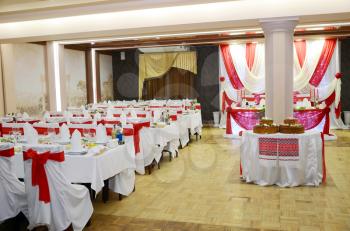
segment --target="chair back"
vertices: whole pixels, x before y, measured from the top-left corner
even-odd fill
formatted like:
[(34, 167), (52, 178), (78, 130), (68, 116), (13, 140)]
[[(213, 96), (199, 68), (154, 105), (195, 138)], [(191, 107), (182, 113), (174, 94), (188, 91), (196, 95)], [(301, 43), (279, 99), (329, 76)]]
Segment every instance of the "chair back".
[(52, 130), (56, 133), (54, 134), (59, 134), (59, 124), (57, 123), (35, 123), (34, 125), (33, 123), (33, 128), (37, 131), (39, 135), (48, 135), (50, 131), (51, 130)]
[(66, 204), (65, 191), (70, 184), (64, 175), (64, 169), (62, 164), (64, 160), (64, 151), (63, 146), (57, 145), (27, 145), (23, 147), (24, 171), (24, 177), (25, 187), (27, 194), (27, 199), (29, 211), (29, 229), (39, 225), (44, 225), (58, 227), (62, 227), (61, 231), (68, 227), (71, 221), (70, 217), (71, 214)]
[(16, 130), (21, 133), (22, 136), (24, 133), (23, 126), (24, 128), (25, 123), (3, 123), (2, 126), (2, 135), (8, 135), (12, 134), (13, 131)]
[(0, 199), (1, 203), (0, 216), (0, 223), (3, 221), (16, 216), (19, 212), (23, 212), (24, 215), (28, 217), (28, 211), (26, 199), (25, 188), (23, 183), (19, 181), (15, 173), (15, 168), (13, 158), (15, 153), (14, 150), (14, 145), (10, 143), (0, 143)]
[(90, 124), (69, 124), (68, 126), (70, 134), (71, 136), (75, 130), (77, 130), (82, 134), (80, 135), (84, 136), (84, 131), (87, 131), (88, 128), (89, 133), (97, 134), (96, 133), (96, 125)]

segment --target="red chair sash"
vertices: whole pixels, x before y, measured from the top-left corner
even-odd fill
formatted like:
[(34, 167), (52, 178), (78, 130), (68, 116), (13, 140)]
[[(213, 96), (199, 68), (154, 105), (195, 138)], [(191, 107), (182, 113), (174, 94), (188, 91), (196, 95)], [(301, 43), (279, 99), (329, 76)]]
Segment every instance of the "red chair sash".
[(117, 125), (122, 123), (118, 120), (103, 120), (102, 124), (108, 124)]
[(170, 115), (170, 119), (174, 121), (177, 121), (177, 115)]
[[(83, 133), (85, 128), (69, 128), (70, 135), (72, 135), (75, 130), (77, 130), (82, 134), (80, 135), (84, 135), (84, 133)], [(96, 133), (96, 129), (92, 128), (90, 130), (89, 128), (89, 133), (93, 133), (94, 135)]]
[[(32, 124), (40, 122), (40, 120), (18, 120), (17, 123), (27, 123)], [(14, 121), (10, 122), (8, 123), (14, 123)]]
[(113, 114), (113, 117), (121, 117), (121, 114)]
[(201, 105), (197, 105), (196, 104), (195, 109), (200, 110), (201, 110)]
[(83, 122), (75, 121), (70, 123), (75, 124), (91, 124), (94, 122), (92, 121), (87, 121)]
[(148, 108), (163, 108), (163, 106), (151, 106)]
[[(34, 129), (38, 132), (39, 135), (44, 135), (48, 134), (48, 132), (49, 128), (47, 127), (35, 127), (34, 125)], [(54, 128), (55, 134), (58, 134), (59, 132), (59, 128)]]
[(140, 143), (139, 131), (144, 127), (150, 127), (150, 122), (145, 122), (141, 123), (133, 123), (132, 126), (133, 124), (134, 134), (134, 142), (135, 154), (136, 154), (140, 152), (140, 147), (139, 143)]
[(14, 156), (14, 152), (15, 154), (14, 149), (15, 148), (9, 148), (11, 149), (1, 150), (0, 151), (0, 156), (3, 157), (10, 157)]
[[(12, 130), (13, 132), (13, 127), (2, 127), (2, 133), (3, 135), (7, 135), (11, 134)], [(22, 136), (24, 133), (24, 132), (23, 128), (19, 128), (21, 133)]]
[(84, 117), (84, 114), (73, 114), (73, 117)]
[(137, 114), (137, 117), (140, 118), (146, 118), (146, 114)]
[(49, 203), (50, 201), (50, 194), (47, 176), (46, 174), (45, 165), (48, 160), (56, 161), (59, 162), (63, 162), (64, 160), (64, 152), (53, 153), (49, 152), (50, 151), (40, 154), (38, 154), (35, 150), (31, 149), (28, 150), (24, 152), (23, 151), (23, 155), (24, 161), (31, 159), (32, 159), (32, 186), (38, 186), (39, 190), (39, 200), (45, 203)]

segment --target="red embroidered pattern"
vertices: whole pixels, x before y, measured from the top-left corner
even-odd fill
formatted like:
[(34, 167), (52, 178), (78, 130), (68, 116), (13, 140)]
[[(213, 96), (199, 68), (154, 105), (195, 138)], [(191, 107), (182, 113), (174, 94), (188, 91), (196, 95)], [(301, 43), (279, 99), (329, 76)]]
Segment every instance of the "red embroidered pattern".
[(268, 138), (260, 137), (259, 140), (259, 159), (270, 160), (291, 161), (298, 161), (299, 159), (299, 144), (298, 139), (294, 138)]

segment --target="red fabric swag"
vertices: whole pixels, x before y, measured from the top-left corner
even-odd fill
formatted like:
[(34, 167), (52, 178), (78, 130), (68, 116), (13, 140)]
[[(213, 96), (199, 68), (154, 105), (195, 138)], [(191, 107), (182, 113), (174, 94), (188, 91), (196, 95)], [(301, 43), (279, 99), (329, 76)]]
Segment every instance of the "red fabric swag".
[(333, 55), (336, 44), (336, 39), (327, 39), (324, 44), (322, 52), (319, 59), (318, 63), (314, 72), (309, 82), (312, 85), (316, 87), (318, 86), (323, 78), (326, 71), (329, 65), (329, 63)]
[(247, 65), (250, 71), (252, 68), (254, 63), (256, 47), (256, 43), (247, 43), (246, 46), (246, 59)]
[(304, 62), (306, 54), (306, 41), (304, 40), (300, 40), (302, 41), (295, 41), (294, 43), (298, 59), (300, 66), (301, 67), (303, 67)]
[(240, 80), (233, 63), (232, 58), (229, 47), (229, 45), (223, 44), (224, 45), (220, 45), (220, 48), (222, 53), (224, 64), (225, 65), (228, 76), (233, 87), (233, 88), (238, 90), (244, 88), (244, 87), (241, 81)]

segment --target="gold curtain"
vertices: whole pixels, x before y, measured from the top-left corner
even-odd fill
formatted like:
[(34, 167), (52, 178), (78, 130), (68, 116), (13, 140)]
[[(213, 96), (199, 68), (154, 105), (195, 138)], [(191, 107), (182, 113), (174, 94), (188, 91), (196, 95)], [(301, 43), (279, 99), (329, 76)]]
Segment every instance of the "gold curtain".
[(197, 63), (196, 52), (178, 52), (156, 53), (148, 53), (139, 55), (139, 97), (142, 98), (142, 91), (144, 80), (151, 78), (161, 77), (163, 75), (168, 72), (171, 67), (174, 67), (192, 72), (192, 73), (197, 74)]

